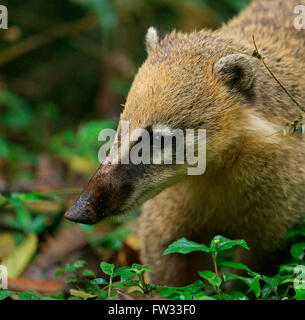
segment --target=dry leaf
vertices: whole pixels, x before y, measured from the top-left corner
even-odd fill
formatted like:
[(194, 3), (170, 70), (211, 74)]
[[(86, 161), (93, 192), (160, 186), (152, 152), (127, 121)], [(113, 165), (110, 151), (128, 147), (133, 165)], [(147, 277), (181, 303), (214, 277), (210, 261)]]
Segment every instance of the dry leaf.
[(98, 296), (96, 295), (92, 295), (81, 290), (70, 289), (70, 295), (77, 297), (84, 298), (94, 298)]
[(5, 258), (12, 253), (15, 249), (16, 245), (16, 241), (14, 237), (11, 233), (7, 232), (5, 232), (1, 234), (0, 239), (0, 256), (3, 260)]
[(30, 290), (38, 292), (43, 294), (46, 293), (52, 294), (61, 291), (65, 291), (65, 290), (67, 286), (65, 282), (63, 281), (54, 281), (40, 280), (36, 280), (21, 278), (9, 278), (8, 281), (8, 289), (12, 291), (22, 292), (28, 290)]
[(2, 263), (7, 267), (8, 273), (8, 277), (16, 278), (21, 274), (28, 264), (35, 253), (37, 249), (38, 245), (38, 239), (35, 233), (28, 235), (28, 236), (22, 243), (22, 244), (15, 248), (14, 252), (12, 252), (9, 256), (4, 259)]

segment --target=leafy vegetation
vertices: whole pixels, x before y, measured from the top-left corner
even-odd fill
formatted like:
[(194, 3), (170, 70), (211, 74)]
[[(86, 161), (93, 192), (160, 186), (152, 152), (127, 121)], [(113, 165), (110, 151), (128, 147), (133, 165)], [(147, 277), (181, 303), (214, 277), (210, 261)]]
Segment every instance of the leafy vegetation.
[[(253, 271), (244, 264), (218, 258), (237, 246), (250, 250), (244, 240), (231, 240), (219, 235), (213, 238), (209, 247), (204, 244), (201, 244), (182, 238), (173, 243), (164, 251), (163, 255), (176, 253), (183, 254), (188, 254), (192, 252), (206, 252), (210, 255), (214, 265), (214, 271), (204, 270), (198, 272), (201, 279), (196, 281), (192, 284), (184, 287), (173, 287), (153, 285), (148, 283), (144, 280), (144, 272), (150, 272), (150, 267), (137, 264), (116, 268), (113, 263), (101, 262), (100, 267), (105, 277), (97, 277), (92, 270), (85, 268), (86, 262), (81, 260), (70, 263), (56, 272), (57, 276), (68, 273), (73, 275), (65, 278), (66, 284), (74, 284), (67, 296), (62, 292), (51, 295), (44, 295), (29, 291), (21, 293), (17, 293), (7, 290), (0, 291), (0, 299), (4, 299), (16, 293), (20, 299), (39, 300), (55, 300), (59, 299), (80, 300), (94, 299), (101, 300), (117, 299), (117, 289), (122, 289), (132, 294), (133, 299), (137, 299), (135, 294), (139, 294), (139, 300), (145, 295), (149, 297), (151, 295), (174, 300), (247, 300), (251, 299), (266, 300), (305, 300), (305, 265), (304, 261), (305, 245), (304, 239), (305, 235), (305, 226), (290, 231), (287, 235), (288, 239), (301, 236), (300, 242), (293, 243), (290, 250), (292, 260), (286, 264), (280, 266), (278, 273), (271, 278)], [(235, 289), (231, 289), (231, 281), (235, 281)], [(245, 275), (238, 274), (241, 270)], [(244, 283), (244, 287), (239, 285)]]

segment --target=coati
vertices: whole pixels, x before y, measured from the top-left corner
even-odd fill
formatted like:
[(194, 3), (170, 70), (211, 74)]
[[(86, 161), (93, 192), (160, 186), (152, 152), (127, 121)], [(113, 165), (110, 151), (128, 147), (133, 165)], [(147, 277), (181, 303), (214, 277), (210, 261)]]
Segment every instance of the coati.
[(170, 285), (184, 285), (190, 283), (197, 274), (196, 270), (209, 267), (209, 260), (202, 255), (161, 255), (169, 244), (181, 237), (208, 244), (212, 237), (219, 234), (235, 239), (245, 239), (252, 251), (241, 250), (236, 259), (257, 271), (268, 273), (269, 269), (280, 261), (282, 251), (286, 248), (285, 232), (296, 224), (302, 223), (305, 213), (305, 142), (300, 134), (284, 136), (278, 133), (279, 128), (295, 119), (300, 111), (259, 60), (251, 57), (254, 49), (252, 38), (254, 34), (258, 48), (271, 70), (299, 103), (305, 107), (305, 30), (294, 29), (294, 7), (299, 4), (299, 0), (255, 0), (241, 14), (215, 31), (203, 30), (187, 34), (174, 31), (162, 37), (155, 28), (149, 28), (146, 37), (147, 59), (138, 71), (131, 88), (120, 121), (129, 121), (131, 129), (159, 127), (205, 129), (207, 134), (206, 171), (203, 175), (193, 176), (187, 175), (185, 167), (178, 165), (144, 165), (103, 163), (73, 206), (66, 214), (66, 218), (76, 222), (92, 224), (111, 214), (121, 214), (144, 203), (140, 224), (141, 254), (143, 264), (151, 266), (150, 281), (157, 284)]

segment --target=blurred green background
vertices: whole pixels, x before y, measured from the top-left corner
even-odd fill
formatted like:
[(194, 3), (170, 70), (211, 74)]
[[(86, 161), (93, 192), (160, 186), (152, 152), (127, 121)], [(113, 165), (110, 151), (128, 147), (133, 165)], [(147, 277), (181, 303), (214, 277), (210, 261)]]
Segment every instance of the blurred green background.
[(146, 30), (152, 25), (165, 32), (176, 29), (187, 32), (204, 28), (216, 28), (236, 14), (250, 1), (246, 0), (74, 0), (54, 0), (50, 1), (32, 0), (23, 1), (1, 1), (8, 9), (9, 29), (0, 31), (0, 192), (22, 192), (35, 190), (48, 191), (69, 186), (81, 187), (97, 167), (98, 132), (104, 128), (115, 128), (121, 108), (137, 69), (146, 57), (143, 43)]

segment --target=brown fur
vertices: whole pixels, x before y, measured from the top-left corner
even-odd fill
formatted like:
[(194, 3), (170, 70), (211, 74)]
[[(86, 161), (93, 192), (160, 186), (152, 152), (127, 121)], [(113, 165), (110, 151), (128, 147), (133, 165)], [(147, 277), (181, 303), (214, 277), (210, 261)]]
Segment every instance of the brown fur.
[(123, 213), (153, 197), (143, 205), (140, 230), (142, 263), (150, 265), (152, 271), (150, 280), (157, 284), (180, 285), (188, 283), (197, 275), (196, 270), (209, 267), (209, 260), (199, 255), (176, 255), (160, 256), (170, 243), (182, 237), (208, 244), (214, 235), (219, 234), (236, 239), (245, 239), (252, 251), (241, 250), (238, 259), (258, 271), (266, 272), (277, 263), (286, 245), (284, 236), (288, 229), (301, 222), (304, 216), (305, 154), (305, 140), (299, 135), (285, 137), (275, 132), (288, 121), (292, 122), (299, 113), (298, 109), (257, 59), (251, 57), (253, 50), (252, 35), (254, 35), (259, 49), (273, 72), (300, 103), (305, 107), (305, 31), (293, 28), (293, 9), (299, 0), (256, 0), (236, 18), (215, 32), (205, 30), (188, 34), (173, 32), (161, 39), (155, 29), (150, 29), (145, 41), (149, 52), (148, 58), (138, 72), (132, 85), (121, 120), (130, 121), (130, 129), (164, 126), (174, 128), (205, 128), (207, 132), (207, 171), (201, 176), (187, 176), (183, 165), (110, 165), (109, 159), (101, 166), (73, 207), (65, 214), (68, 219), (84, 223), (95, 223), (106, 215)]
[(207, 171), (202, 177), (187, 177), (184, 181), (165, 190), (153, 199), (145, 203), (141, 221), (140, 234), (142, 245), (142, 262), (152, 267), (151, 281), (164, 284), (181, 285), (190, 282), (196, 274), (195, 270), (208, 265), (202, 258), (179, 255), (161, 257), (163, 250), (172, 242), (181, 237), (208, 243), (213, 235), (222, 234), (234, 238), (246, 239), (251, 249), (251, 253), (241, 252), (239, 259), (258, 271), (265, 271), (277, 261), (277, 252), (285, 246), (284, 233), (295, 224), (301, 222), (304, 215), (305, 147), (303, 140), (297, 137), (269, 136), (285, 123), (294, 119), (299, 111), (258, 60), (252, 59), (255, 71), (254, 84), (247, 94), (228, 90), (215, 76), (212, 67), (219, 58), (237, 52), (253, 53), (252, 33), (255, 37), (258, 47), (274, 73), (301, 104), (305, 105), (305, 31), (293, 29), (293, 8), (299, 1), (255, 1), (243, 13), (216, 32), (203, 31), (187, 34), (173, 32), (164, 39), (156, 50), (152, 52), (138, 74), (130, 94), (123, 118), (132, 119), (132, 123), (140, 127), (147, 122), (164, 123), (174, 127), (206, 127), (208, 132)]

